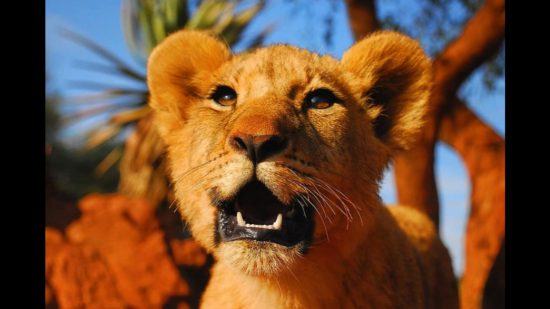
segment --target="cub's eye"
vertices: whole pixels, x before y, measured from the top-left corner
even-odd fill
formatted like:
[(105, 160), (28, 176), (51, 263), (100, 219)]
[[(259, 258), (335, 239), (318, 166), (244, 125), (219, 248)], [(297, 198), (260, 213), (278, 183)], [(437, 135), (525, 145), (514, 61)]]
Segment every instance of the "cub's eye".
[(306, 107), (316, 109), (326, 109), (331, 107), (334, 103), (338, 102), (338, 99), (333, 92), (325, 88), (321, 88), (310, 92), (306, 97), (304, 101), (305, 101)]
[(209, 98), (216, 102), (218, 104), (222, 106), (230, 106), (235, 104), (237, 97), (237, 93), (231, 88), (227, 86), (218, 86), (210, 96)]

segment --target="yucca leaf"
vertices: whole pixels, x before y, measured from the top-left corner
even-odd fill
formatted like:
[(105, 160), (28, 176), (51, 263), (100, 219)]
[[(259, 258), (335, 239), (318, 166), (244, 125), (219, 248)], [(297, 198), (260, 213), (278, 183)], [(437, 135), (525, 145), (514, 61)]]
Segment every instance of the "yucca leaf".
[(138, 11), (132, 8), (132, 1), (123, 0), (121, 8), (121, 22), (125, 39), (126, 42), (130, 50), (139, 61), (143, 60), (142, 55), (139, 55), (140, 51), (141, 51), (140, 47), (142, 44), (142, 32), (141, 27), (137, 20)]
[(111, 88), (115, 85), (105, 83), (87, 80), (72, 80), (67, 82), (69, 84), (74, 88), (91, 89), (105, 90), (110, 89), (123, 89), (127, 91), (135, 91), (137, 92), (142, 91), (146, 91), (145, 89), (133, 88), (123, 88), (122, 86), (118, 88)]
[(89, 61), (78, 60), (74, 62), (74, 66), (102, 73), (118, 73), (122, 74), (117, 76), (127, 77), (133, 80), (143, 83), (146, 81), (146, 76), (131, 70), (126, 67), (114, 66), (107, 65)]
[(258, 13), (264, 6), (264, 2), (262, 1), (255, 5), (234, 16), (230, 24), (227, 25), (224, 29), (220, 31), (221, 36), (223, 36), (230, 45), (232, 45), (239, 40), (242, 33), (246, 27), (250, 22)]
[[(149, 54), (156, 45), (172, 32), (182, 28), (195, 29), (209, 29), (218, 34), (231, 45), (240, 40), (241, 35), (251, 21), (264, 6), (264, 1), (260, 1), (252, 6), (239, 12), (234, 12), (241, 1), (208, 0), (202, 1), (192, 17), (188, 16), (186, 1), (180, 0), (122, 0), (122, 21), (125, 38), (129, 48), (143, 67)], [(88, 132), (85, 148), (91, 149), (119, 135), (122, 129), (150, 116), (150, 109), (147, 105), (148, 93), (145, 76), (93, 41), (66, 29), (65, 36), (85, 47), (103, 59), (107, 60), (107, 64), (90, 61), (80, 61), (76, 64), (82, 68), (101, 73), (109, 74), (130, 80), (142, 85), (143, 89), (115, 86), (103, 82), (87, 81), (74, 81), (70, 82), (73, 87), (98, 91), (98, 93), (73, 97), (66, 100), (76, 103), (85, 103), (74, 113), (69, 113), (64, 122), (72, 122), (89, 117), (104, 115), (110, 116), (107, 122), (103, 122)], [(160, 155), (162, 148), (152, 131), (144, 130), (145, 137), (140, 141), (138, 156), (132, 159), (133, 164), (145, 164)], [(101, 175), (119, 161), (121, 154), (114, 150), (97, 166), (96, 172)], [(252, 46), (260, 45), (272, 28), (267, 28), (252, 39)], [(163, 173), (158, 171), (153, 166), (153, 173)]]
[(121, 130), (121, 126), (115, 125), (107, 125), (94, 130), (90, 133), (88, 138), (85, 144), (85, 150), (89, 150), (105, 142), (118, 134)]
[(149, 114), (151, 110), (149, 106), (144, 106), (142, 107), (133, 109), (120, 112), (111, 117), (110, 122), (111, 123), (119, 125), (136, 121), (144, 117)]
[(145, 101), (142, 99), (148, 97), (148, 91), (137, 90), (133, 89), (109, 89), (104, 91), (97, 93), (86, 95), (82, 95), (67, 97), (62, 100), (62, 104), (75, 104), (82, 103), (93, 104), (90, 102), (103, 101), (108, 101), (112, 99), (116, 99), (127, 96), (135, 96), (141, 99), (140, 102)]
[(166, 18), (166, 23), (172, 31), (182, 28), (185, 24), (188, 18), (187, 5), (187, 1), (174, 0), (170, 1), (164, 1), (164, 10)]
[(196, 12), (186, 25), (185, 28), (192, 29), (206, 29), (210, 28), (214, 26), (221, 16), (227, 12), (232, 12), (234, 8), (234, 4), (230, 2), (217, 0), (206, 0), (201, 3)]
[(259, 1), (258, 3), (245, 10), (244, 10), (240, 13), (236, 14), (234, 18), (235, 22), (242, 26), (249, 23), (259, 12), (265, 6), (265, 2), (263, 1)]
[(187, 5), (186, 1), (180, 0), (158, 0), (154, 1), (146, 0), (123, 0), (121, 14), (123, 27), (126, 41), (133, 55), (143, 64), (144, 64), (149, 54), (155, 46), (169, 34), (179, 29), (183, 28), (188, 19)]
[(121, 158), (123, 153), (120, 147), (115, 147), (97, 166), (94, 171), (95, 175), (99, 177), (105, 174), (109, 169), (115, 165), (117, 161)]
[(142, 78), (142, 75), (134, 70), (128, 65), (123, 61), (110, 52), (91, 40), (77, 33), (67, 29), (63, 28), (61, 34), (67, 38), (73, 41), (78, 43), (87, 48), (91, 51), (114, 64), (121, 70), (126, 70), (128, 74), (138, 77)]
[(232, 24), (234, 16), (233, 17), (232, 7), (230, 12), (229, 8), (228, 7), (225, 11), (220, 14), (215, 24), (210, 27), (215, 33), (221, 33), (228, 27)]
[(61, 121), (65, 126), (75, 122), (75, 121), (94, 116), (106, 113), (111, 113), (121, 109), (128, 108), (120, 105), (109, 104), (101, 106), (78, 111), (74, 113), (61, 116)]

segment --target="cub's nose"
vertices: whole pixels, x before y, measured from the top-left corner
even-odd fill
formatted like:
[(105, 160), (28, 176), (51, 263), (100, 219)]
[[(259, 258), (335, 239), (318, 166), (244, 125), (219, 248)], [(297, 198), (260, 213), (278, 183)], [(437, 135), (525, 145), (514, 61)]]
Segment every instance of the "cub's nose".
[(239, 133), (235, 133), (230, 138), (230, 145), (236, 150), (245, 153), (251, 161), (255, 164), (259, 163), (270, 157), (283, 151), (288, 147), (288, 139), (281, 135), (254, 135)]

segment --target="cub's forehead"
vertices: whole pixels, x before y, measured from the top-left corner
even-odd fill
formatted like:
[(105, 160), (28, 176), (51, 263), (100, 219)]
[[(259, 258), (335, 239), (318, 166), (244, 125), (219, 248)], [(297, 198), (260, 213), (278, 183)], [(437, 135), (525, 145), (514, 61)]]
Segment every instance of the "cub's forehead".
[(256, 90), (261, 90), (261, 88), (287, 88), (298, 84), (304, 86), (311, 84), (342, 84), (342, 74), (338, 60), (328, 56), (322, 56), (296, 47), (284, 45), (276, 45), (259, 49), (252, 52), (236, 55), (220, 69), (220, 78), (236, 87), (243, 88), (253, 88)]
[(335, 69), (338, 67), (338, 61), (329, 56), (321, 56), (304, 49), (286, 45), (276, 45), (259, 49), (249, 53), (237, 55), (234, 60), (234, 67), (248, 73), (268, 73), (273, 74), (287, 72), (293, 72), (297, 74), (306, 74), (324, 71), (328, 67)]

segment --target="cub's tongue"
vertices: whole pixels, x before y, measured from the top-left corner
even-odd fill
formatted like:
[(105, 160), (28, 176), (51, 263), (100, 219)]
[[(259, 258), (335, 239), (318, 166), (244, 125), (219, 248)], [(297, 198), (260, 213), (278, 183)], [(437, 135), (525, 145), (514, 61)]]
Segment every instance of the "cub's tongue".
[(269, 225), (274, 223), (277, 218), (278, 214), (283, 213), (285, 207), (272, 193), (264, 184), (258, 181), (252, 181), (244, 186), (237, 196), (235, 206), (237, 211), (241, 213), (244, 219), (247, 223), (258, 224), (265, 224)]

